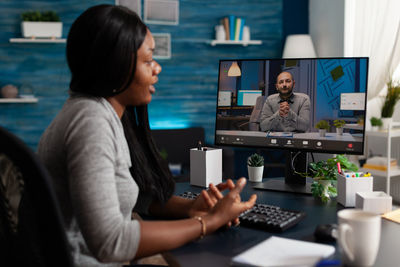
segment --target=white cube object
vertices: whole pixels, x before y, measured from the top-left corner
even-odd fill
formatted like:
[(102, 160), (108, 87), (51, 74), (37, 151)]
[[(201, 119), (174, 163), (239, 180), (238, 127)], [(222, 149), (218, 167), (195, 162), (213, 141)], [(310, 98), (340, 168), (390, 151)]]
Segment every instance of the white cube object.
[(379, 214), (384, 214), (384, 213), (392, 211), (392, 197), (381, 191), (375, 191), (371, 192), (357, 192), (356, 195), (356, 202), (355, 207), (362, 210)]
[(367, 177), (356, 177), (352, 178), (352, 177), (347, 178), (341, 174), (337, 174), (337, 202), (341, 204), (346, 207), (355, 207), (355, 196), (357, 192), (372, 192), (373, 188), (373, 176)]
[(62, 22), (22, 22), (21, 25), (21, 29), (23, 37), (28, 38), (61, 38), (62, 34)]
[(206, 147), (199, 151), (197, 147), (190, 150), (190, 181), (191, 185), (199, 186), (204, 187), (208, 187), (210, 183), (217, 184), (222, 183), (222, 149), (218, 149)]

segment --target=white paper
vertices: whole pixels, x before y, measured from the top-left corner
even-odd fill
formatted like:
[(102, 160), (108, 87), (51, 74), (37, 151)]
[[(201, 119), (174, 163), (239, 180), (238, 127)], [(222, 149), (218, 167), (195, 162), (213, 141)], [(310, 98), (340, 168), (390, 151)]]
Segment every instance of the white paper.
[(323, 258), (331, 256), (335, 252), (335, 248), (333, 246), (284, 238), (273, 236), (253, 247), (234, 257), (232, 260), (233, 265), (262, 266), (313, 266)]

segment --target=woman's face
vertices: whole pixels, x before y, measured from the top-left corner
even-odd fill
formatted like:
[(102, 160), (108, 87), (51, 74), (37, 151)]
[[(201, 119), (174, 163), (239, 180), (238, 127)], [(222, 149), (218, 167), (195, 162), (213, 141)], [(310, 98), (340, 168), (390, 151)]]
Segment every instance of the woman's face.
[(149, 30), (148, 30), (144, 41), (140, 47), (137, 52), (137, 57), (136, 70), (135, 75), (128, 89), (124, 91), (121, 95), (124, 95), (125, 100), (129, 102), (125, 105), (131, 105), (135, 106), (142, 105), (150, 103), (152, 98), (152, 94), (155, 93), (155, 89), (154, 84), (157, 83), (158, 79), (157, 75), (161, 72), (161, 67), (153, 58), (153, 54), (155, 46), (154, 38)]

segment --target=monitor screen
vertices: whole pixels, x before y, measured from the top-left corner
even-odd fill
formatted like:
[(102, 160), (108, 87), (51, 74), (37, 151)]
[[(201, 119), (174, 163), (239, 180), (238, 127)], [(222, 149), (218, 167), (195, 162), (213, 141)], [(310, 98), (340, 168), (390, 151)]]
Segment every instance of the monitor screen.
[[(216, 110), (216, 122), (215, 145), (221, 145), (272, 148), (311, 152), (357, 154), (363, 153), (366, 110), (368, 58), (320, 58), (312, 59), (256, 59), (220, 60), (219, 65), (218, 94), (219, 98)], [(240, 76), (228, 76), (229, 69), (235, 61), (241, 70)]]
[(238, 90), (238, 98), (237, 105), (240, 106), (254, 106), (256, 102), (257, 97), (262, 95), (262, 91), (260, 90)]

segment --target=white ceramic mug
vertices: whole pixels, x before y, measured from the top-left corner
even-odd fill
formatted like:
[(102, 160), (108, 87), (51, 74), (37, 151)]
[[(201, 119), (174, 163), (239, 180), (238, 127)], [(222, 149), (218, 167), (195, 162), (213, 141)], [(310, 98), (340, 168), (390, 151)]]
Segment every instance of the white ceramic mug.
[(343, 252), (344, 259), (344, 263), (349, 266), (371, 266), (374, 264), (379, 248), (381, 228), (381, 219), (380, 215), (368, 212), (358, 209), (345, 209), (338, 212), (339, 231), (338, 236), (339, 244)]

